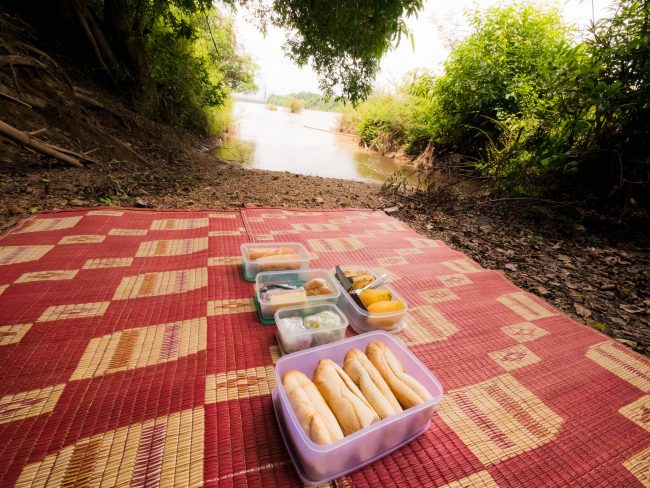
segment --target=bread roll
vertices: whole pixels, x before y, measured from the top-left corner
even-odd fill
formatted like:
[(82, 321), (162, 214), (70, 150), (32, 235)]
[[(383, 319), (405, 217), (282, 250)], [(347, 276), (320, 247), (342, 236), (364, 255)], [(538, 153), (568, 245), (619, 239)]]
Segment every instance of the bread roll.
[(358, 387), (370, 404), (382, 419), (394, 414), (402, 411), (402, 408), (387, 384), (380, 374), (363, 352), (355, 348), (348, 351), (345, 357), (343, 369)]
[(386, 345), (381, 342), (373, 342), (367, 345), (366, 354), (371, 363), (374, 365), (388, 385), (403, 408), (407, 409), (428, 400), (432, 398), (428, 391), (416, 380), (405, 372), (403, 366)]
[(264, 257), (273, 256), (285, 255), (285, 257), (291, 257), (291, 255), (297, 255), (297, 251), (291, 248), (287, 247), (280, 248), (251, 248), (249, 251), (249, 260), (257, 260)]
[(286, 372), (283, 377), (282, 382), (285, 392), (300, 424), (311, 440), (318, 444), (325, 445), (343, 438), (343, 433), (335, 417), (316, 387), (309, 378), (300, 371), (294, 370)]
[(348, 435), (370, 425), (380, 418), (358, 388), (341, 367), (329, 359), (322, 359), (318, 364), (313, 376), (315, 384), (334, 414), (344, 434)]

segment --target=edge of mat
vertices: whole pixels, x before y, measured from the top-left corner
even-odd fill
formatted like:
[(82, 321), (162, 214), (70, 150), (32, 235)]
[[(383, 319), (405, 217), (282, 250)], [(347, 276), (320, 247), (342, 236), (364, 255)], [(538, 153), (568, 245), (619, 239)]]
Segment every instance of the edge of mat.
[(40, 211), (35, 213), (20, 220), (14, 225), (0, 231), (0, 240), (4, 238), (14, 231), (21, 228), (27, 223), (39, 216), (44, 215), (75, 212), (81, 211), (104, 210), (120, 210), (150, 212), (212, 212), (217, 213), (224, 212), (238, 212), (245, 222), (245, 210), (281, 210), (293, 212), (303, 211), (333, 212), (350, 211), (381, 212), (390, 217), (381, 209), (362, 208), (352, 207), (331, 208), (301, 207), (266, 206), (246, 208), (220, 209), (205, 207), (188, 209), (182, 208), (146, 207), (103, 206), (93, 206), (91, 207), (68, 207), (60, 209), (53, 209)]

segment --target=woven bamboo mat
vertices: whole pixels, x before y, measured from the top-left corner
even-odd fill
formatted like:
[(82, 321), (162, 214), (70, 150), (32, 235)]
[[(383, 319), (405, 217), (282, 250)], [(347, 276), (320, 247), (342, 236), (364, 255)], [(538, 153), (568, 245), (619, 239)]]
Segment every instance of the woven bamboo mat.
[(570, 320), (534, 296), (521, 291), (496, 272), (487, 270), (438, 241), (423, 239), (405, 225), (377, 211), (296, 211), (276, 209), (247, 209), (240, 212), (96, 209), (43, 214), (31, 219), (0, 240), (0, 486), (300, 486), (280, 439), (269, 394), (274, 386), (273, 365), (279, 354), (272, 328), (258, 323), (252, 306), (253, 285), (242, 280), (239, 244), (252, 241), (300, 241), (314, 254), (313, 268), (352, 262), (385, 269), (412, 307), (401, 339), (442, 380), (446, 396), (425, 435), (379, 461), (332, 483), (338, 486), (450, 486), (455, 487), (650, 486), (650, 362), (606, 337)]

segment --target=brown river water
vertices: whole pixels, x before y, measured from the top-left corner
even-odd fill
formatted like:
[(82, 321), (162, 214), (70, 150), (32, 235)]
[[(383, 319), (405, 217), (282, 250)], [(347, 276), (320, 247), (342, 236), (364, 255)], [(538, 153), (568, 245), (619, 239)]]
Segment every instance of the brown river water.
[(280, 107), (275, 111), (269, 110), (262, 104), (236, 101), (234, 105), (233, 113), (235, 120), (234, 132), (225, 138), (223, 145), (215, 150), (215, 156), (225, 159), (239, 162), (246, 167), (352, 180), (382, 182), (394, 172), (405, 167), (403, 163), (360, 147), (354, 137), (331, 132), (335, 130), (338, 113), (304, 110), (298, 114), (292, 114), (287, 109)]

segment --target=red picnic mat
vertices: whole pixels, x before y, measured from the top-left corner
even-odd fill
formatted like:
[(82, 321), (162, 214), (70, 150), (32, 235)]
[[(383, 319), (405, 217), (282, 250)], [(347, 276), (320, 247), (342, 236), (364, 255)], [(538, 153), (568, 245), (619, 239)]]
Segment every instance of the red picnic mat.
[(37, 215), (0, 240), (0, 486), (283, 486), (300, 484), (280, 438), (269, 394), (274, 387), (273, 365), (279, 354), (273, 327), (259, 324), (252, 304), (253, 284), (243, 281), (239, 245), (244, 242), (301, 241), (315, 256), (311, 266), (329, 268), (337, 264), (361, 264), (385, 269), (410, 304), (407, 329), (398, 335), (438, 377), (446, 392), (427, 433), (387, 457), (336, 481), (336, 485), (489, 487), (522, 486), (650, 486), (650, 362), (619, 344), (567, 318), (537, 298), (517, 288), (497, 272), (486, 270), (440, 241), (425, 239), (383, 212), (247, 209), (240, 212), (127, 210), (102, 208)]

